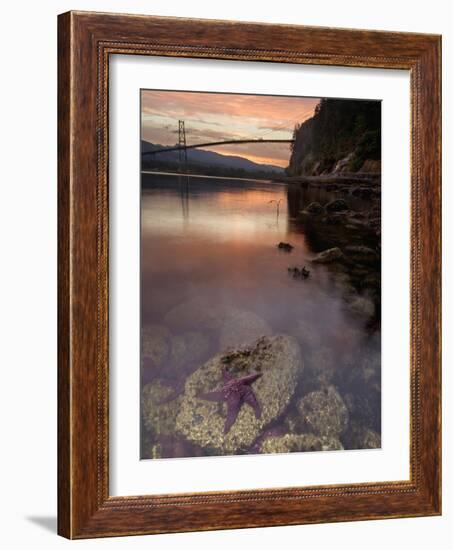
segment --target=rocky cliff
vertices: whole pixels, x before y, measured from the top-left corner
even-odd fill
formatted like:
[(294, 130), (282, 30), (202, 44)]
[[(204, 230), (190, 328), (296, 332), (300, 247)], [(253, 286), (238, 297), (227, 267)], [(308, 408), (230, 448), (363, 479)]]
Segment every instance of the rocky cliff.
[(381, 102), (364, 100), (322, 99), (316, 109), (313, 117), (294, 128), (294, 142), (287, 173), (292, 176), (305, 175), (316, 175), (347, 172), (380, 172), (381, 148)]

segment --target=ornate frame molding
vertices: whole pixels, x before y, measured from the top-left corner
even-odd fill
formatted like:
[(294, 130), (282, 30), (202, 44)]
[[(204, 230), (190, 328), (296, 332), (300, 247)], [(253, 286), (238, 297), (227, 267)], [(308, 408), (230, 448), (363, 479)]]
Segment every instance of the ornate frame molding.
[[(431, 35), (336, 29), (77, 12), (59, 15), (59, 425), (59, 533), (69, 538), (76, 538), (352, 520), (440, 514), (441, 481), (440, 476), (440, 267), (440, 147), (440, 37)], [(410, 70), (411, 78), (411, 441), (409, 481), (153, 496), (109, 497), (108, 485), (108, 94), (110, 55), (147, 55), (350, 66)], [(290, 49), (282, 48), (283, 40)]]

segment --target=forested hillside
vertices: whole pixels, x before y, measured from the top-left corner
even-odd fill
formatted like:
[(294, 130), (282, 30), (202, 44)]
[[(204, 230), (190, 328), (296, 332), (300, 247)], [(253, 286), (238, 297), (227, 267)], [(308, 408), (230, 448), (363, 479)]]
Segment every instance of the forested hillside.
[(332, 99), (322, 99), (315, 111), (314, 116), (300, 125), (296, 125), (294, 132), (294, 141), (289, 166), (287, 170), (289, 175), (317, 175), (335, 172), (380, 172), (381, 148), (381, 101)]

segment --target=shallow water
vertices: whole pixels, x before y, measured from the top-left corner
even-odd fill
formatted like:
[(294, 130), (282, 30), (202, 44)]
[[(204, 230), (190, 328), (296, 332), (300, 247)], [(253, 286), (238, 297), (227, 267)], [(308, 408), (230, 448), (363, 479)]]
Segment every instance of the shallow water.
[[(380, 361), (380, 333), (376, 328), (371, 331), (362, 318), (353, 317), (344, 305), (344, 290), (325, 266), (309, 263), (315, 253), (329, 247), (329, 238), (317, 229), (309, 226), (299, 211), (315, 200), (324, 204), (335, 197), (321, 190), (301, 189), (273, 182), (183, 176), (142, 174), (141, 283), (141, 304), (142, 326), (152, 324), (165, 325), (174, 336), (189, 331), (203, 331), (210, 339), (209, 356), (222, 351), (217, 332), (198, 326), (200, 301), (213, 311), (221, 311), (232, 307), (256, 314), (277, 334), (290, 334), (298, 338), (304, 360), (309, 365), (319, 351), (329, 355), (329, 381), (342, 388), (343, 394), (357, 394), (364, 391), (348, 371), (365, 357), (375, 363)], [(169, 360), (158, 371), (177, 388), (194, 367), (176, 368)], [(379, 401), (374, 404), (367, 423), (375, 430), (380, 431), (380, 384), (379, 380)], [(287, 268), (295, 265), (308, 267), (311, 275), (306, 279), (293, 279)], [(315, 387), (319, 381), (302, 380), (298, 391), (302, 395)], [(281, 240), (295, 246), (291, 253), (279, 250), (277, 245)], [(354, 198), (350, 203), (357, 211), (367, 206)], [(171, 315), (182, 306), (184, 315)], [(147, 373), (144, 382), (153, 378)], [(303, 324), (303, 335), (298, 327)], [(307, 330), (312, 336), (307, 340)]]

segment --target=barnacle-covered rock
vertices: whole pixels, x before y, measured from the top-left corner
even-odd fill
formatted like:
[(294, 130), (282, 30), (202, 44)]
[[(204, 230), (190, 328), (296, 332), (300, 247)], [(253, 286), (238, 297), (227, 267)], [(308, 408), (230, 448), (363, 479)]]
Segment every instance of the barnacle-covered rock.
[(170, 436), (165, 435), (155, 439), (147, 441), (143, 447), (141, 458), (144, 459), (178, 458), (190, 456), (195, 456), (196, 452), (183, 440)]
[(335, 375), (335, 357), (332, 349), (320, 347), (320, 348), (313, 350), (309, 355), (307, 359), (307, 367), (310, 371), (311, 382), (314, 386), (323, 388), (330, 385)]
[(324, 212), (324, 208), (323, 207), (320, 203), (315, 201), (316, 202), (312, 202), (301, 212), (315, 215), (319, 215), (323, 213)]
[(348, 206), (345, 200), (343, 199), (334, 199), (325, 205), (325, 210), (330, 213), (339, 212), (345, 211), (348, 210)]
[[(294, 393), (302, 364), (299, 346), (294, 338), (280, 335), (269, 337), (262, 337), (252, 344), (214, 357), (188, 377), (176, 422), (176, 430), (190, 441), (208, 450), (212, 454), (234, 454), (246, 450), (256, 439), (263, 429), (286, 409)], [(243, 404), (235, 421), (228, 433), (224, 433), (227, 406), (225, 402), (214, 402), (203, 399), (199, 395), (217, 390), (223, 386), (222, 369), (227, 369), (233, 376), (239, 378), (256, 372), (263, 375), (253, 383), (252, 388), (261, 408), (261, 418), (256, 418), (253, 409), (247, 404)]]
[(170, 345), (170, 339), (171, 335), (169, 329), (162, 325), (150, 324), (152, 325), (145, 325), (141, 331), (141, 338), (142, 360), (146, 364), (148, 359), (157, 368), (161, 367), (168, 356)]
[(278, 453), (301, 452), (326, 451), (331, 450), (342, 450), (343, 446), (337, 438), (326, 436), (318, 436), (308, 433), (302, 434), (286, 434), (282, 436), (270, 437), (264, 440), (261, 446), (260, 453)]
[(342, 435), (341, 439), (343, 444), (346, 449), (377, 449), (381, 448), (381, 437), (377, 432), (354, 421), (350, 423), (350, 424), (346, 432)]
[(374, 264), (380, 260), (375, 250), (369, 247), (361, 245), (349, 245), (344, 248), (344, 252), (348, 255), (347, 256), (355, 262), (362, 264)]
[(345, 302), (347, 310), (353, 315), (359, 317), (368, 318), (373, 316), (375, 312), (375, 304), (372, 298), (355, 294), (351, 294), (346, 297)]
[(298, 402), (298, 410), (301, 422), (306, 426), (315, 434), (320, 436), (339, 437), (345, 430), (348, 424), (349, 418), (348, 410), (342, 398), (334, 386), (330, 386), (323, 390), (311, 392)]
[(333, 247), (320, 252), (312, 258), (312, 262), (315, 263), (327, 264), (332, 262), (341, 261), (344, 257), (344, 256), (340, 248), (336, 247)]
[(175, 432), (175, 427), (176, 417), (179, 411), (182, 396), (178, 396), (173, 399), (174, 389), (160, 380), (156, 380), (146, 385), (145, 385), (142, 391), (141, 406), (142, 417), (145, 428), (156, 436), (165, 435), (173, 435)]

